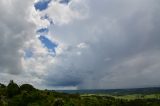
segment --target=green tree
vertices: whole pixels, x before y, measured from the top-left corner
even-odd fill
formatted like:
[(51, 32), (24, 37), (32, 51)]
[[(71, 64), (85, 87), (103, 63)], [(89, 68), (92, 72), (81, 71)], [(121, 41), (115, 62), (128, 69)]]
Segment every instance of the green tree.
[(12, 81), (14, 80), (11, 80), (7, 87), (7, 94), (9, 98), (10, 98), (20, 93), (20, 90), (18, 85), (17, 84)]
[(20, 86), (20, 90), (23, 91), (27, 91), (28, 92), (36, 90), (35, 89), (32, 85), (28, 84), (24, 84)]
[(6, 86), (5, 85), (0, 83), (0, 88), (6, 88)]

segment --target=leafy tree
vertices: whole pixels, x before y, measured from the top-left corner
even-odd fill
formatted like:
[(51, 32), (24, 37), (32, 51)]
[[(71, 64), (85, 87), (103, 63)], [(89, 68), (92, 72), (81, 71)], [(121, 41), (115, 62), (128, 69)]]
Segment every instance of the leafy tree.
[(5, 85), (0, 83), (0, 88), (6, 88), (6, 86)]
[(20, 86), (20, 90), (23, 91), (27, 91), (28, 92), (36, 90), (35, 89), (32, 85), (28, 84), (24, 84)]
[(7, 87), (7, 94), (9, 98), (10, 98), (20, 93), (20, 90), (18, 85), (17, 84), (12, 81), (14, 80), (11, 80)]
[[(1, 95), (5, 96), (6, 94), (6, 86), (5, 85), (0, 83), (0, 95)], [(0, 96), (0, 98), (1, 98), (1, 97)], [(1, 106), (1, 105), (0, 104), (0, 106)]]

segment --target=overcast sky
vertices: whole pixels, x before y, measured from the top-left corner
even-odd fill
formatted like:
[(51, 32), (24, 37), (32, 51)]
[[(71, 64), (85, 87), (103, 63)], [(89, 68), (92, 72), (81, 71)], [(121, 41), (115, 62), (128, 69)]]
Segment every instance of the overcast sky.
[(26, 83), (33, 84), (35, 87), (43, 89), (45, 88), (50, 89), (97, 89), (128, 88), (151, 87), (155, 87), (160, 86), (160, 0), (0, 0), (0, 77), (0, 82), (7, 84), (9, 80), (13, 80), (19, 84)]

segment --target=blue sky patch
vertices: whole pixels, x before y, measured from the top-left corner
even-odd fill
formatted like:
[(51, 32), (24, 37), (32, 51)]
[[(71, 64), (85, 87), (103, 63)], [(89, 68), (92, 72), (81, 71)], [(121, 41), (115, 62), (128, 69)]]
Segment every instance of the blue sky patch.
[(57, 44), (53, 42), (49, 39), (46, 37), (41, 35), (39, 38), (40, 42), (41, 40), (41, 43), (45, 44), (43, 45), (48, 48), (49, 52), (54, 52), (55, 54), (55, 49), (58, 45)]
[(48, 4), (52, 1), (50, 0), (40, 0), (40, 1), (34, 4), (35, 9), (41, 11), (42, 11), (48, 8)]
[(28, 49), (25, 50), (25, 54), (24, 58), (27, 58), (25, 59), (30, 58), (34, 55), (33, 54), (32, 50)]
[(60, 0), (59, 3), (64, 4), (68, 4), (71, 0)]
[(46, 14), (40, 18), (43, 20), (45, 20), (45, 19), (49, 21), (51, 23), (49, 24), (54, 24), (52, 19)]
[(49, 32), (48, 28), (41, 28), (37, 30), (37, 33), (48, 33)]

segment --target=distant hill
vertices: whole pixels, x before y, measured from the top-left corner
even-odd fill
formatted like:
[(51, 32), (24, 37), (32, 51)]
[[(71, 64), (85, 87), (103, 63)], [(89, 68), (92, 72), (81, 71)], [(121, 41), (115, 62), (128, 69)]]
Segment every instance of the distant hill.
[(89, 89), (91, 90), (86, 89), (85, 91), (85, 89), (81, 90), (55, 90), (58, 92), (62, 92), (72, 94), (80, 93), (78, 94), (104, 94), (119, 95), (134, 94), (147, 94), (160, 93), (160, 87), (151, 87), (149, 88), (140, 88), (126, 89), (91, 89), (93, 90)]

